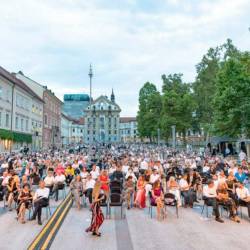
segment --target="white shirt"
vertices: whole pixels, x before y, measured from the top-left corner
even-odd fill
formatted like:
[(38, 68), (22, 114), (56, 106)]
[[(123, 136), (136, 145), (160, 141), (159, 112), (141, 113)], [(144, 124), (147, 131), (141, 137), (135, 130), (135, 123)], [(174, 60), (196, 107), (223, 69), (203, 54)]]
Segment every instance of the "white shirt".
[(213, 198), (217, 197), (217, 194), (216, 189), (217, 189), (215, 185), (211, 188), (208, 187), (208, 185), (205, 185), (203, 189), (203, 194), (204, 196), (209, 198)]
[(54, 179), (55, 183), (64, 183), (66, 179), (64, 175), (57, 175)]
[(210, 169), (210, 167), (208, 166), (204, 166), (203, 169), (203, 173), (205, 173), (209, 171)]
[(92, 188), (93, 189), (95, 184), (95, 180), (93, 179), (89, 179), (91, 180), (87, 180), (86, 183), (86, 189), (88, 189)]
[(179, 182), (179, 185), (181, 189), (186, 190), (187, 188), (187, 191), (189, 186), (188, 183), (185, 179), (181, 179)]
[(50, 192), (49, 188), (42, 188), (44, 189), (38, 188), (35, 193), (34, 198), (35, 201), (36, 199), (41, 197), (46, 198), (50, 197), (49, 196), (49, 192)]
[(154, 182), (160, 179), (160, 175), (158, 174), (152, 174), (151, 173), (149, 182), (153, 184), (154, 183), (156, 183)]
[(140, 165), (140, 168), (143, 170), (147, 170), (148, 168), (148, 163), (146, 161), (142, 161)]
[(86, 178), (88, 174), (88, 172), (80, 172), (81, 179), (82, 178)]
[(55, 179), (54, 176), (46, 176), (44, 180), (46, 186), (51, 186), (55, 183)]
[(122, 166), (122, 171), (125, 173), (127, 173), (129, 168), (129, 166), (125, 165)]
[(239, 188), (236, 188), (236, 193), (238, 197), (238, 198), (243, 199), (248, 197), (249, 195), (249, 190), (245, 187), (241, 188), (243, 189)]
[(94, 172), (93, 169), (90, 173), (93, 179), (97, 179), (99, 175), (99, 171), (95, 170)]

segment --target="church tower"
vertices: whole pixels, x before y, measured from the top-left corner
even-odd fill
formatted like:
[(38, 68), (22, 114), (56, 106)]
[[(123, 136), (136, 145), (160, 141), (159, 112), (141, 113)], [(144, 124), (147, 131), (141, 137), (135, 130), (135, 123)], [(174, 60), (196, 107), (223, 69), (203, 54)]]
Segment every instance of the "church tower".
[(114, 104), (115, 102), (115, 96), (113, 90), (113, 89), (112, 87), (111, 100)]

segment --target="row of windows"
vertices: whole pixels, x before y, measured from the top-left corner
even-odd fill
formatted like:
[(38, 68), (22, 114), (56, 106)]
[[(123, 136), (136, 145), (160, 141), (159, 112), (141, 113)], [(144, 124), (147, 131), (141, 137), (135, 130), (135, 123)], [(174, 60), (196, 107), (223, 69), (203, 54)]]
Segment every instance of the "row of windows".
[[(93, 140), (94, 141), (98, 141), (98, 137), (95, 137), (94, 135)], [(116, 141), (118, 139), (115, 137), (114, 136), (113, 141)], [(109, 136), (108, 141), (112, 141), (111, 136), (110, 138)], [(91, 140), (89, 139), (91, 138), (87, 137), (87, 141)]]
[(16, 94), (16, 106), (20, 108), (22, 108), (26, 110), (29, 110), (30, 104), (30, 103), (29, 99), (19, 94)]
[(23, 130), (28, 131), (29, 129), (29, 123), (28, 119), (21, 118), (17, 116), (16, 115), (15, 122), (15, 129), (19, 130), (20, 129), (21, 131), (25, 131)]
[(80, 128), (76, 129), (74, 128), (73, 127), (72, 132), (78, 132), (83, 133), (83, 129), (78, 129)]
[(121, 130), (121, 134), (131, 134), (133, 132), (135, 135), (137, 132), (137, 130), (132, 130), (128, 129), (126, 130)]
[[(93, 131), (94, 136), (96, 134), (98, 134), (98, 131), (94, 130)], [(108, 132), (109, 136), (110, 134), (111, 136), (112, 132), (110, 129)], [(112, 134), (116, 134), (115, 135), (117, 134), (117, 130), (116, 130), (112, 131), (115, 133)], [(90, 134), (90, 130), (89, 131), (88, 129), (87, 134)]]
[(45, 114), (44, 117), (44, 124), (50, 126), (59, 126), (59, 122), (55, 119), (49, 119), (47, 114)]

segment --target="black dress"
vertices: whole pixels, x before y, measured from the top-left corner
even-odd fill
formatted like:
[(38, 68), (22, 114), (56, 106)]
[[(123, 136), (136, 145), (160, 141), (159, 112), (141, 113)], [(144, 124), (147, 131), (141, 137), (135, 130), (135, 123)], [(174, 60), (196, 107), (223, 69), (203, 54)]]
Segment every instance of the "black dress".
[(18, 200), (17, 213), (18, 214), (21, 206), (24, 202), (25, 205), (25, 208), (28, 209), (32, 206), (32, 196), (30, 191), (27, 192), (21, 191), (21, 193)]

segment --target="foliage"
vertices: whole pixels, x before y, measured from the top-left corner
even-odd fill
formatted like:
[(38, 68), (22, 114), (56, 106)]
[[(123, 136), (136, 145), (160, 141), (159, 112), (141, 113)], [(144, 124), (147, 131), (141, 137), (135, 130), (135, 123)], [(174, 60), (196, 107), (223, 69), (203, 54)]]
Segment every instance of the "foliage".
[(160, 94), (157, 90), (155, 85), (151, 83), (148, 82), (144, 84), (144, 85), (141, 89), (139, 95), (139, 110), (137, 115), (138, 125), (138, 130), (140, 137), (146, 137), (150, 139), (151, 141), (155, 138), (157, 134), (157, 130), (159, 126), (160, 113), (161, 109), (161, 98)]
[(192, 95), (190, 85), (182, 82), (182, 74), (174, 74), (167, 77), (164, 75), (162, 76), (163, 82), (162, 110), (161, 115), (161, 126), (163, 133), (164, 137), (167, 139), (170, 135), (171, 126), (176, 125), (176, 132), (181, 132), (185, 136), (187, 129), (192, 128), (192, 121), (193, 117), (192, 114), (195, 109), (195, 104), (194, 99)]
[(239, 53), (229, 57), (223, 62), (218, 74), (216, 82), (216, 90), (214, 98), (214, 105), (215, 115), (214, 119), (216, 132), (223, 135), (227, 135), (233, 137), (239, 137), (242, 133), (249, 137), (250, 135), (250, 53)]

